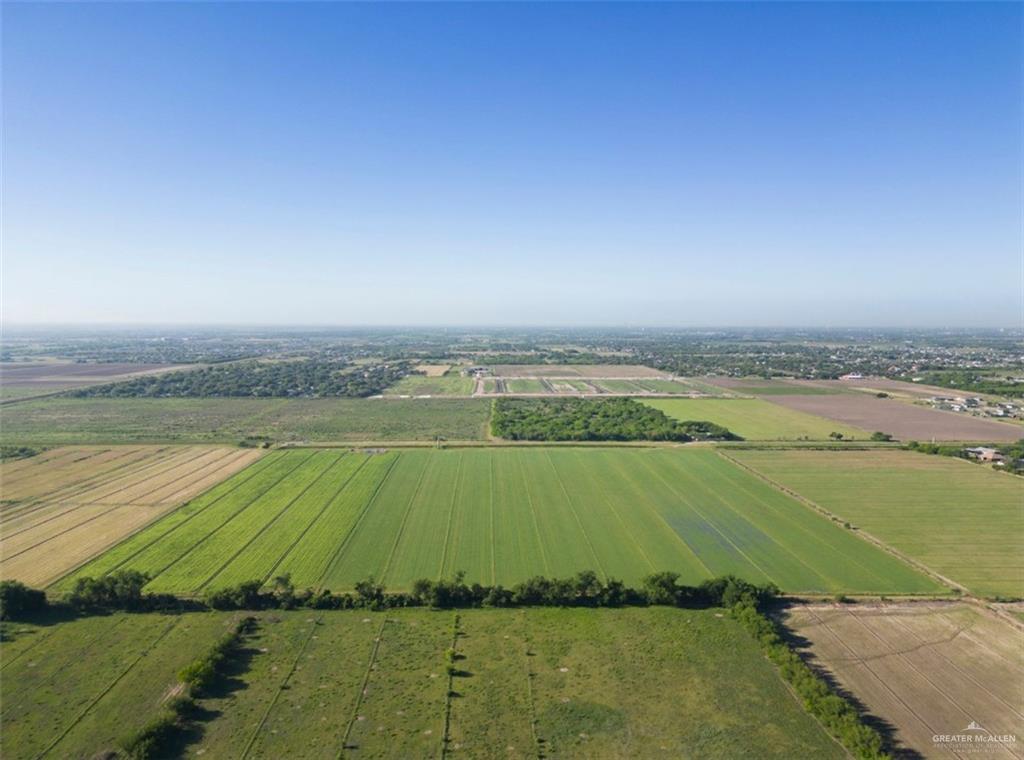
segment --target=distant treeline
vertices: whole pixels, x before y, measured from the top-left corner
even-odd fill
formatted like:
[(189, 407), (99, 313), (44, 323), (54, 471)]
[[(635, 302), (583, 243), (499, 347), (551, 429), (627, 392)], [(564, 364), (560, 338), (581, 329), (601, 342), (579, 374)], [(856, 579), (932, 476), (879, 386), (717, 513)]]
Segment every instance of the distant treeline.
[(947, 370), (919, 373), (914, 377), (920, 377), (920, 382), (927, 385), (932, 385), (961, 391), (967, 394), (977, 394), (1019, 398), (1024, 398), (1024, 382), (1014, 382), (1014, 378), (1024, 377), (1024, 369), (1004, 370), (987, 370), (982, 372), (963, 370)]
[(36, 448), (27, 446), (7, 445), (0, 445), (0, 461), (28, 458), (38, 455), (43, 450)]
[(201, 369), (143, 376), (124, 381), (70, 391), (69, 395), (77, 397), (295, 397), (301, 398), (328, 397), (363, 397), (377, 394), (411, 372), (411, 365), (407, 362), (354, 365), (341, 360), (304, 359), (273, 361), (248, 361), (219, 365)]
[(696, 440), (742, 440), (726, 428), (706, 421), (678, 421), (653, 408), (628, 398), (594, 399), (567, 398), (563, 399), (531, 399), (501, 398), (495, 400), (492, 418), (492, 431), (494, 435), (510, 440), (545, 441), (669, 441), (686, 442)]

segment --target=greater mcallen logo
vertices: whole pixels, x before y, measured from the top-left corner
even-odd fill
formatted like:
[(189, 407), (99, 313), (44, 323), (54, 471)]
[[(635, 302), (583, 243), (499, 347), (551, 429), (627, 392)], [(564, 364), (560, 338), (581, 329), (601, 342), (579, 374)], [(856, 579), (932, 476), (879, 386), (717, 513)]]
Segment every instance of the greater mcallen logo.
[(972, 720), (967, 727), (957, 734), (937, 734), (933, 736), (933, 743), (939, 746), (944, 746), (949, 749), (963, 750), (966, 746), (981, 749), (987, 746), (1016, 744), (1017, 736), (1013, 734), (994, 734)]

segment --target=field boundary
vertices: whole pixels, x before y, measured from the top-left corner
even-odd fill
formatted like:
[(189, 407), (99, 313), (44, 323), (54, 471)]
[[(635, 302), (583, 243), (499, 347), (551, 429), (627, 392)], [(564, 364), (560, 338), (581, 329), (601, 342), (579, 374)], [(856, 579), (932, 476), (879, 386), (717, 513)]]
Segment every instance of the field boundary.
[[(870, 533), (859, 527), (853, 532), (864, 540), (871, 543), (944, 585), (965, 596), (972, 596), (967, 588), (939, 573), (921, 562), (906, 555)], [(721, 450), (716, 450), (717, 454), (742, 469), (749, 472), (779, 491), (793, 498), (800, 503), (832, 521), (838, 523), (842, 523), (846, 520), (835, 514), (801, 494), (775, 481), (752, 467), (735, 459)], [(934, 597), (938, 595), (929, 595)]]

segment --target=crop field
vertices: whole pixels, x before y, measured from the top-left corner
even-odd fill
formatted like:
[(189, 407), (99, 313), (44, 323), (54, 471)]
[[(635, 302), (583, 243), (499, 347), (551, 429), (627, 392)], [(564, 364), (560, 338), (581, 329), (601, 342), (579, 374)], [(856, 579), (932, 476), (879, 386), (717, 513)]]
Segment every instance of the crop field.
[(0, 464), (0, 565), (3, 577), (38, 586), (44, 586), (184, 502), (245, 468), (259, 457), (260, 451), (203, 446), (141, 446), (137, 447), (71, 447), (54, 449), (32, 458)]
[[(1024, 757), (1019, 739), (1008, 746), (959, 744), (950, 748), (935, 744), (933, 736), (968, 733), (1024, 736), (1024, 700), (1020, 691), (1024, 678), (1024, 632), (966, 604), (941, 603), (873, 606), (803, 605), (790, 608), (784, 622), (809, 644), (805, 653), (814, 664), (830, 673), (842, 687), (855, 694), (870, 712), (894, 729), (899, 748), (910, 757)], [(970, 733), (963, 729), (974, 721), (984, 730)]]
[(524, 378), (520, 379), (511, 379), (505, 380), (505, 385), (508, 393), (527, 393), (534, 394), (547, 393), (551, 392), (549, 387), (541, 379), (535, 379)]
[(736, 450), (729, 455), (868, 532), (902, 552), (978, 594), (1024, 597), (1024, 480), (954, 458), (927, 455), (906, 451), (866, 451), (856, 452)]
[(400, 441), (431, 440), (440, 437), (450, 440), (483, 440), (491, 403), (485, 399), (260, 399), (238, 398), (182, 399), (91, 398), (83, 399), (51, 398), (18, 403), (3, 409), (4, 440), (30, 444), (209, 442), (236, 443), (243, 438), (261, 436), (277, 441)]
[(946, 441), (1012, 442), (1021, 439), (1022, 428), (1018, 425), (915, 405), (891, 398), (879, 398), (867, 393), (846, 392), (836, 393), (771, 396), (771, 402), (791, 410), (819, 416), (844, 424), (868, 430), (888, 433), (900, 440)]
[(642, 402), (680, 420), (698, 420), (709, 421), (723, 426), (747, 440), (828, 440), (831, 432), (838, 432), (848, 439), (866, 440), (870, 435), (867, 431), (813, 415), (792, 411), (760, 399), (654, 399)]
[(434, 396), (468, 396), (473, 393), (475, 386), (475, 379), (455, 373), (447, 375), (410, 375), (404, 378), (386, 390), (385, 395)]
[[(845, 755), (798, 703), (754, 642), (734, 621), (713, 610), (617, 609), (463, 610), (455, 646), (460, 658), (449, 705), (445, 652), (452, 644), (452, 613), (421, 610), (315, 612), (310, 610), (257, 613), (258, 623), (232, 676), (201, 698), (197, 729), (186, 735), (182, 755), (250, 758), (437, 757), (449, 738), (446, 754), (477, 758), (591, 757), (683, 756), (698, 750), (701, 757), (839, 758)], [(5, 685), (2, 720), (5, 758), (98, 757), (115, 748), (118, 740), (156, 714), (175, 682), (177, 669), (203, 653), (236, 619), (236, 613), (122, 614), (10, 625), (0, 649)]]
[(66, 589), (74, 577), (130, 568), (151, 574), (151, 590), (191, 593), (290, 572), (296, 585), (346, 590), (372, 574), (393, 589), (408, 588), (415, 579), (448, 577), (462, 569), (470, 582), (511, 584), (538, 574), (564, 577), (586, 569), (634, 583), (651, 571), (676, 570), (687, 583), (731, 572), (756, 583), (771, 581), (791, 591), (935, 592), (940, 587), (905, 564), (708, 450), (532, 447), (406, 451), (372, 455), (323, 450), (279, 450), (91, 561), (57, 587)]
[(604, 365), (549, 364), (527, 365), (495, 365), (489, 366), (493, 376), (501, 378), (631, 378), (664, 378), (666, 373), (649, 367), (638, 365), (618, 365), (614, 364)]

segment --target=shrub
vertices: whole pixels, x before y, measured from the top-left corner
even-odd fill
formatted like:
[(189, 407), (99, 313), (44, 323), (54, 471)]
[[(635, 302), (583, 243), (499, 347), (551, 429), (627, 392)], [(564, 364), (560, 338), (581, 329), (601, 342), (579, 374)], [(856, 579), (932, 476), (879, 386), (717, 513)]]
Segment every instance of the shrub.
[(28, 613), (40, 612), (48, 607), (47, 597), (43, 591), (30, 588), (20, 581), (12, 580), (0, 581), (0, 620), (15, 618)]

